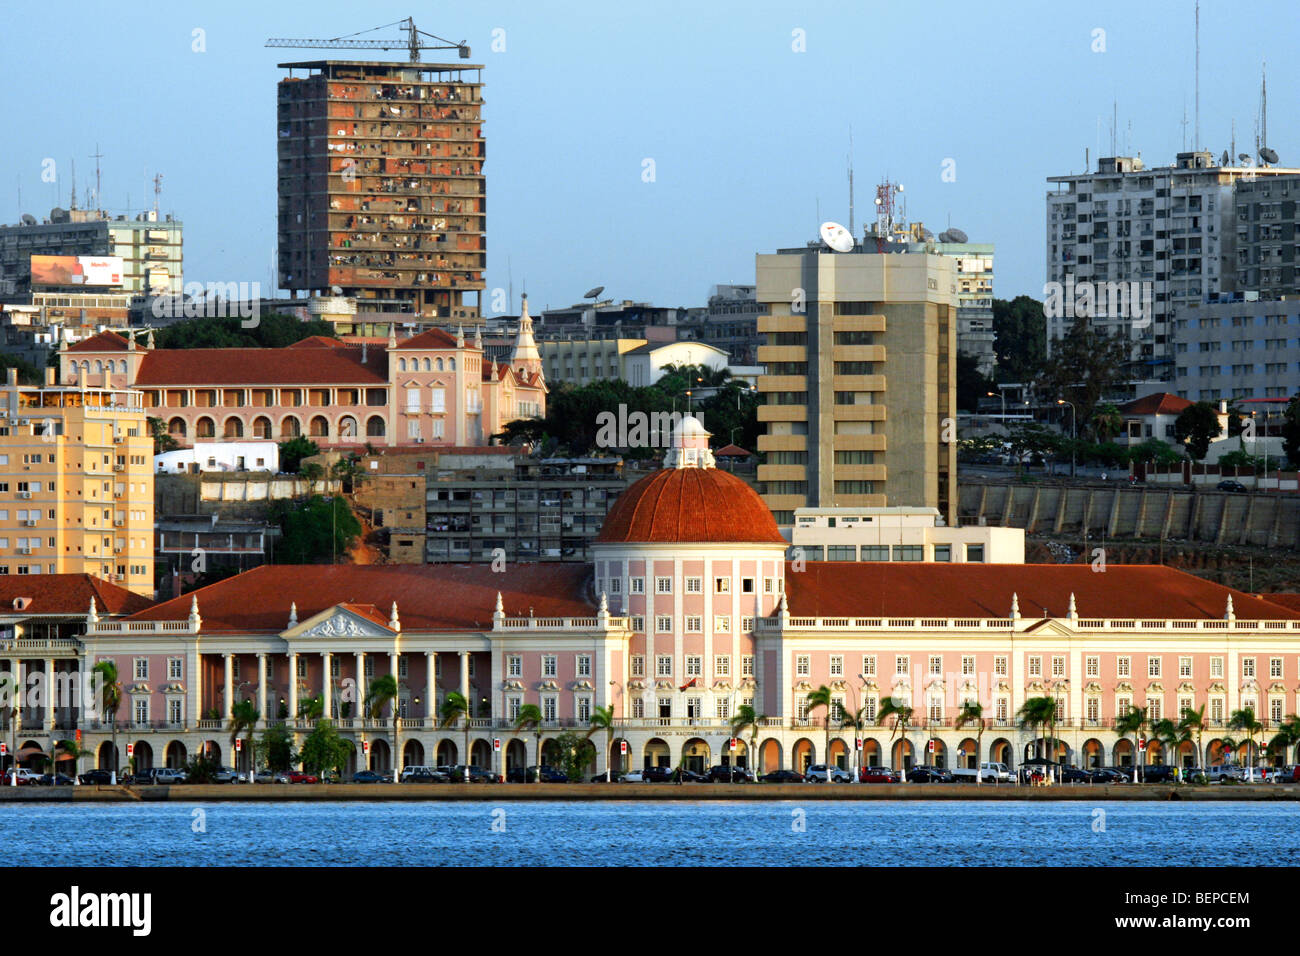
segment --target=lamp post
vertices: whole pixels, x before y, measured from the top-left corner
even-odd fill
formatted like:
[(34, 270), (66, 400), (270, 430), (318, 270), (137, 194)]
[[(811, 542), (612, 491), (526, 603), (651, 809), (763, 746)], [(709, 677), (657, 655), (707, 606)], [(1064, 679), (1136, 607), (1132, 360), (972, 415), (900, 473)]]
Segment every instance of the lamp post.
[[(1005, 428), (1006, 404), (1005, 392), (1000, 386), (998, 394), (1001, 398), (1002, 414), (1001, 412), (1002, 422)], [(996, 393), (992, 392), (988, 392), (985, 394), (989, 397), (993, 397)]]
[(1072, 440), (1071, 457), (1072, 455), (1071, 468), (1071, 476), (1073, 479), (1076, 475), (1077, 447), (1077, 411), (1074, 403), (1068, 401), (1063, 399), (1057, 399), (1057, 405), (1069, 405), (1071, 412), (1072, 431), (1071, 432)]

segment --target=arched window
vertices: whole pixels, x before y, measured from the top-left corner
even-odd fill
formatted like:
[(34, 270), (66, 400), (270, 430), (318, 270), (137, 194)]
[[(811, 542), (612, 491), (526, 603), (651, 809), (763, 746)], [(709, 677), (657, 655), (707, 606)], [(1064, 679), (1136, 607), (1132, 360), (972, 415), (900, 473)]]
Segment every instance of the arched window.
[(215, 437), (215, 422), (210, 418), (205, 416), (198, 419), (196, 423), (196, 429), (195, 434), (196, 438), (207, 439)]
[(298, 419), (293, 416), (287, 416), (282, 420), (281, 427), (281, 438), (293, 438), (301, 435), (301, 425)]
[(448, 358), (448, 370), (453, 371), (456, 369), (456, 362), (454, 358)]
[(443, 371), (444, 369), (443, 361), (440, 357), (436, 361), (436, 371)]
[(366, 433), (367, 437), (384, 437), (386, 433), (384, 418), (376, 415), (369, 418), (366, 424)]
[(254, 420), (252, 428), (254, 437), (262, 439), (271, 439), (273, 436), (273, 428), (271, 420), (264, 416), (260, 416)]
[(398, 363), (398, 370), (402, 372), (406, 371), (406, 358), (399, 358)]
[(243, 424), (242, 419), (232, 416), (225, 421), (224, 426), (224, 436), (227, 440), (242, 438), (244, 433)]
[(430, 360), (427, 356), (424, 360), (423, 367), (424, 371), (431, 371), (432, 367)]

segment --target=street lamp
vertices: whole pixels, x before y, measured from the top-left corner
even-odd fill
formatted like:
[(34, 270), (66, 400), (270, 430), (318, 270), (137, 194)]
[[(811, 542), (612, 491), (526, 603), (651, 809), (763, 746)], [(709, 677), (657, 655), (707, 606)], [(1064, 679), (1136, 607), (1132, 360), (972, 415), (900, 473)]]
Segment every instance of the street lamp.
[[(1003, 424), (1005, 427), (1006, 405), (1005, 391), (1000, 386), (997, 394), (1001, 397), (1002, 414), (1001, 415)], [(989, 397), (992, 397), (996, 394), (990, 391), (985, 394)]]
[(1071, 453), (1072, 457), (1071, 468), (1071, 476), (1073, 479), (1076, 475), (1077, 443), (1077, 411), (1074, 403), (1068, 401), (1063, 399), (1058, 399), (1056, 403), (1059, 405), (1067, 405), (1071, 408), (1072, 433), (1072, 444)]

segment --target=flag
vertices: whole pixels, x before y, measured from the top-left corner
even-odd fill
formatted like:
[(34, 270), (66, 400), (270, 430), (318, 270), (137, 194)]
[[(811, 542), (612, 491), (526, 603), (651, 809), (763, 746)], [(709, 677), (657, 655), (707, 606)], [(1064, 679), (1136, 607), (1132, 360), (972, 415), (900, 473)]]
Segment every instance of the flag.
[(684, 691), (692, 687), (697, 683), (698, 679), (693, 677), (685, 684), (679, 687), (679, 691)]

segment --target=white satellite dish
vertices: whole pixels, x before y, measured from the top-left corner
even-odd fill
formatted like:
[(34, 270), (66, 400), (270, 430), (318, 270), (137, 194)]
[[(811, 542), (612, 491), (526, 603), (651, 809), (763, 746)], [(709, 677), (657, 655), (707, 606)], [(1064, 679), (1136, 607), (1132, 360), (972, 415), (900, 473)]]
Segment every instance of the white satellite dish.
[(828, 221), (822, 224), (819, 231), (821, 240), (834, 251), (841, 252), (851, 252), (854, 246), (853, 236), (845, 227), (836, 222)]

